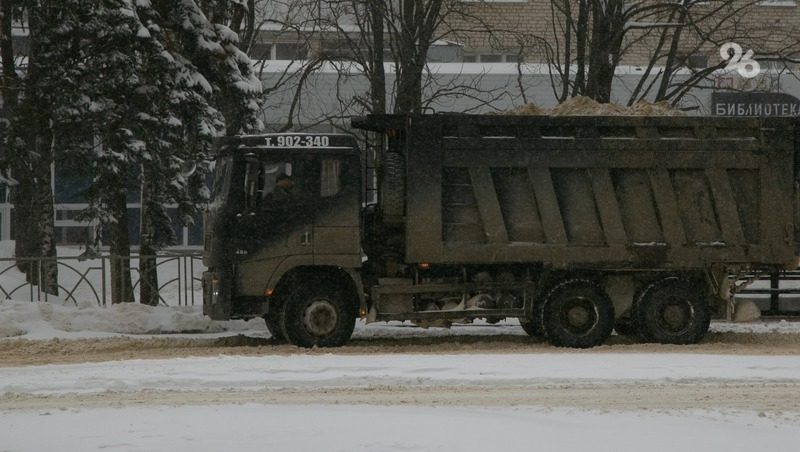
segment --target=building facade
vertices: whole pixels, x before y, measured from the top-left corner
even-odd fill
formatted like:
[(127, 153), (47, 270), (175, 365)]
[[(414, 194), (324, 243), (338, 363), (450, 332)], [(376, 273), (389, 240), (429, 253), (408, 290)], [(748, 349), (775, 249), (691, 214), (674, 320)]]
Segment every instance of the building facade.
[[(455, 9), (447, 14), (437, 39), (428, 54), (429, 66), (424, 79), (427, 111), (492, 112), (507, 110), (531, 101), (542, 107), (553, 107), (556, 101), (549, 64), (553, 49), (564, 49), (564, 35), (558, 31), (563, 25), (553, 4), (558, 0), (464, 0), (453, 3)], [(305, 0), (263, 1), (259, 30), (248, 47), (267, 89), (263, 104), (264, 120), (270, 130), (281, 130), (287, 123), (287, 115), (293, 114), (294, 129), (325, 131), (346, 129), (349, 117), (363, 113), (357, 98), (369, 89), (369, 84), (359, 67), (347, 63), (355, 53), (359, 26), (345, 10), (319, 9), (324, 2)], [(708, 41), (685, 39), (678, 50), (683, 72), (679, 77), (691, 77), (692, 71), (720, 64), (719, 45), (733, 38), (745, 52), (752, 49), (763, 70), (755, 77), (743, 77), (733, 71), (716, 71), (709, 76), (709, 86), (690, 92), (684, 106), (699, 114), (766, 112), (753, 98), (743, 102), (726, 98), (722, 105), (712, 96), (716, 91), (781, 93), (800, 98), (800, 83), (794, 73), (799, 53), (794, 53), (800, 39), (800, 8), (795, 0), (719, 1), (693, 1), (691, 9), (698, 27), (702, 24)], [(648, 64), (658, 43), (659, 25), (669, 25), (661, 15), (645, 23), (643, 15), (637, 29), (631, 32), (613, 85), (612, 100), (625, 103), (641, 77), (641, 67)], [(81, 197), (81, 183), (55, 169), (53, 178), (56, 197), (56, 226), (59, 243), (85, 243), (95, 226), (75, 219), (75, 215), (86, 206)], [(7, 187), (0, 187), (0, 240), (13, 239), (13, 206), (8, 202)], [(179, 247), (201, 247), (202, 226), (199, 217), (195, 227), (175, 227)], [(139, 203), (134, 193), (129, 200), (131, 238), (138, 237)], [(329, 61), (317, 67), (300, 82), (300, 76), (310, 59), (324, 56)], [(387, 45), (387, 86), (391, 87), (395, 77), (390, 50)], [(15, 39), (15, 47), (26, 49), (24, 26)], [(715, 17), (715, 5), (727, 6), (716, 14), (729, 13), (730, 17)], [(449, 86), (460, 86), (462, 91), (446, 92)], [(722, 21), (726, 27), (713, 28)], [(303, 96), (295, 97), (300, 88)]]

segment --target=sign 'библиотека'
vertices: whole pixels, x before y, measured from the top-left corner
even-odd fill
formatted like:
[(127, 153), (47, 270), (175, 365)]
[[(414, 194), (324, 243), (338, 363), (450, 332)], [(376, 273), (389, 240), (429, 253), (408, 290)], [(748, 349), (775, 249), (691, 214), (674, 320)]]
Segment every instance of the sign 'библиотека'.
[(758, 117), (773, 116), (800, 116), (800, 99), (788, 94), (782, 93), (747, 92), (713, 92), (712, 97), (712, 114), (716, 116), (754, 116)]

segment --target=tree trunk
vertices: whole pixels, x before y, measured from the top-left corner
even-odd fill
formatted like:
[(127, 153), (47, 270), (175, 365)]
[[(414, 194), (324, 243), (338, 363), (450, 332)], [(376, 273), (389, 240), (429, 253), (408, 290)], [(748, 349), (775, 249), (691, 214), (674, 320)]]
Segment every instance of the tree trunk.
[(372, 46), (373, 50), (372, 61), (372, 71), (370, 79), (370, 90), (372, 114), (380, 115), (386, 113), (386, 86), (384, 64), (384, 28), (385, 6), (383, 2), (373, 1), (369, 3), (369, 9), (372, 34)]
[(13, 0), (0, 0), (0, 61), (3, 69), (2, 78), (2, 94), (6, 118), (10, 118), (13, 116), (17, 101), (18, 78), (15, 65), (11, 27), (12, 27), (12, 14)]
[(55, 242), (54, 207), (54, 196), (52, 186), (51, 164), (53, 160), (53, 139), (50, 127), (42, 124), (42, 128), (35, 139), (36, 148), (40, 156), (37, 160), (35, 194), (37, 200), (34, 204), (31, 218), (35, 219), (37, 236), (38, 249), (36, 255), (42, 259), (40, 268), (41, 272), (35, 280), (42, 290), (49, 294), (58, 295), (58, 280), (57, 253)]
[[(572, 98), (585, 92), (586, 61), (587, 40), (589, 25), (589, 8), (586, 0), (579, 0), (578, 5), (579, 9), (576, 30), (576, 63), (577, 67), (574, 86), (572, 92)], [(569, 62), (567, 65), (567, 73), (569, 73)], [(565, 53), (571, 50), (566, 48)], [(563, 99), (566, 100), (566, 95)], [(568, 20), (571, 22), (571, 18)]]
[(422, 96), (421, 81), (423, 66), (408, 61), (406, 64), (400, 63), (403, 67), (397, 74), (398, 78), (398, 84), (396, 100), (394, 111), (397, 114), (420, 114), (422, 109)]
[(144, 233), (141, 238), (142, 242), (140, 246), (140, 258), (139, 263), (140, 283), (140, 303), (154, 306), (158, 306), (160, 299), (158, 285), (157, 262), (155, 257), (156, 251), (152, 244), (143, 242), (145, 240)]
[[(18, 171), (17, 177), (20, 183), (14, 190), (16, 243), (15, 252), (17, 257), (32, 257), (41, 259), (41, 265), (32, 262), (23, 263), (20, 267), (29, 282), (40, 286), (41, 290), (51, 294), (58, 294), (58, 273), (57, 268), (54, 223), (54, 197), (52, 187), (51, 167), (54, 159), (54, 148), (52, 128), (49, 115), (52, 107), (42, 97), (37, 89), (37, 83), (43, 71), (39, 57), (39, 43), (37, 39), (41, 28), (39, 18), (35, 12), (29, 15), (31, 51), (29, 59), (27, 82), (28, 92), (25, 99), (25, 105), (14, 114), (12, 128), (16, 137), (24, 143), (21, 148), (15, 144), (12, 167)], [(11, 7), (3, 0), (3, 9)]]
[(688, 13), (685, 8), (680, 11), (678, 23), (682, 25), (677, 26), (673, 32), (669, 50), (664, 65), (664, 69), (657, 93), (655, 97), (655, 102), (667, 99), (667, 93), (672, 77), (677, 65), (678, 54), (680, 46), (683, 29), (686, 22)]
[(140, 303), (155, 306), (159, 304), (158, 276), (155, 257), (157, 250), (157, 238), (150, 211), (150, 185), (151, 181), (145, 172), (144, 166), (142, 169), (141, 210), (140, 233), (140, 251), (139, 268), (140, 278), (139, 282), (140, 286)]
[(589, 53), (589, 69), (586, 87), (586, 95), (591, 98), (601, 103), (608, 103), (611, 99), (611, 91), (615, 70), (619, 60), (624, 32), (625, 20), (622, 0), (610, 0), (606, 2), (592, 2), (592, 36), (591, 49)]
[(111, 279), (112, 303), (133, 302), (134, 300), (130, 268), (130, 244), (128, 226), (128, 217), (126, 197), (125, 191), (117, 191), (110, 200), (116, 221), (110, 224), (111, 241), (110, 245), (111, 261)]
[[(11, 191), (11, 200), (14, 205), (15, 256), (21, 258), (35, 256), (35, 225), (32, 219), (32, 207), (34, 203), (34, 183), (30, 169), (26, 164), (27, 160), (27, 152), (16, 147), (9, 146), (5, 147), (2, 158), (8, 162), (13, 176), (19, 182)], [(3, 74), (2, 95), (7, 118), (15, 120), (19, 85), (19, 81), (16, 71), (11, 33), (13, 0), (0, 0), (0, 55), (2, 59)], [(31, 278), (31, 263), (27, 261), (18, 261), (17, 265), (20, 271), (24, 273), (28, 282), (34, 282)], [(8, 143), (12, 144), (16, 129), (11, 127)]]
[(41, 265), (33, 261), (18, 261), (19, 270), (26, 274), (26, 279), (29, 283), (39, 285), (44, 292), (58, 295), (58, 273), (56, 259), (57, 252), (55, 243), (54, 208), (51, 173), (52, 151), (52, 136), (48, 127), (40, 123), (31, 127), (32, 133), (28, 138), (33, 145), (33, 152), (27, 153), (24, 149), (17, 152), (28, 154), (28, 166), (21, 163), (22, 156), (16, 156), (14, 168), (19, 184), (14, 187), (12, 195), (15, 211), (14, 221), (15, 231), (15, 256), (22, 258), (42, 258)]
[[(11, 164), (12, 172), (18, 183), (11, 191), (11, 200), (14, 206), (14, 218), (15, 244), (14, 255), (18, 258), (30, 258), (36, 256), (35, 249), (36, 226), (33, 219), (34, 193), (34, 183), (30, 173), (30, 169), (19, 161), (19, 157), (14, 157)], [(25, 274), (27, 282), (33, 282), (30, 261), (18, 260), (16, 265), (20, 271)]]
[(400, 28), (397, 47), (397, 91), (394, 109), (395, 114), (422, 114), (422, 74), (425, 67), (427, 52), (431, 42), (431, 35), (435, 31), (427, 28), (434, 26), (434, 22), (430, 24), (431, 16), (438, 16), (439, 7), (435, 7), (443, 0), (430, 0), (430, 5), (420, 0), (402, 0), (402, 8), (397, 18), (400, 22)]

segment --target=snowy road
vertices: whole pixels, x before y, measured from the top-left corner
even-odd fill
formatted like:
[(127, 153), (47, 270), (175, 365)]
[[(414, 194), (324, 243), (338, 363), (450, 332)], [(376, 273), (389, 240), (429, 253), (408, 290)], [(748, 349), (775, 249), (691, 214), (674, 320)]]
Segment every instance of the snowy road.
[(453, 406), (501, 406), (522, 405), (595, 409), (655, 409), (720, 408), (775, 412), (795, 412), (800, 406), (800, 356), (731, 356), (663, 354), (602, 354), (351, 355), (345, 356), (332, 354), (252, 357), (232, 356), (162, 360), (132, 360), (96, 363), (0, 368), (0, 410), (27, 409), (147, 405), (198, 405), (255, 402), (273, 404), (331, 404)]
[(342, 356), (334, 354), (250, 357), (232, 356), (162, 360), (133, 360), (97, 363), (16, 367), (0, 369), (0, 394), (62, 395), (113, 392), (162, 391), (194, 391), (304, 389), (320, 390), (337, 388), (360, 389), (391, 387), (531, 387), (573, 385), (664, 383), (687, 384), (747, 383), (770, 384), (800, 384), (800, 356), (736, 356), (657, 354), (603, 354), (571, 354), (377, 355)]
[(403, 407), (300, 405), (285, 406), (247, 404), (235, 405), (187, 407), (74, 409), (66, 411), (43, 411), (30, 415), (15, 412), (0, 414), (0, 430), (4, 434), (0, 451), (41, 451), (58, 449), (64, 451), (213, 451), (234, 450), (380, 452), (418, 451), (526, 451), (545, 450), (549, 452), (588, 450), (595, 452), (646, 451), (650, 452), (701, 451), (749, 452), (760, 450), (791, 450), (800, 435), (800, 427), (781, 418), (763, 417), (750, 413), (703, 411), (666, 412), (620, 412), (524, 407), (500, 408), (472, 407)]
[(614, 335), (606, 346), (581, 351), (559, 349), (527, 338), (515, 322), (426, 330), (400, 325), (359, 325), (350, 346), (332, 350), (306, 350), (270, 343), (262, 325), (250, 323), (216, 324), (189, 310), (132, 306), (99, 308), (0, 302), (0, 354), (0, 451), (216, 451), (220, 450), (331, 451), (568, 451), (587, 449), (594, 451), (793, 450), (800, 433), (800, 323), (715, 324), (703, 343), (686, 347), (642, 343)]
[(234, 445), (240, 450), (317, 450), (372, 451), (440, 450), (448, 451), (531, 450), (531, 444), (544, 444), (549, 452), (590, 448), (595, 451), (751, 450), (786, 449), (800, 434), (800, 356), (605, 353), (397, 355), (393, 354), (353, 355), (315, 354), (199, 357), (0, 368), (0, 451), (66, 450), (218, 451)]

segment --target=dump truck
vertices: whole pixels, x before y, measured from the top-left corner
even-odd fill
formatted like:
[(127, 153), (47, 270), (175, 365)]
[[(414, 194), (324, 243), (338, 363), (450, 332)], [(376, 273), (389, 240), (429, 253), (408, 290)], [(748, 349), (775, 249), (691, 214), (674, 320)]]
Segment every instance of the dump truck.
[(527, 333), (557, 346), (586, 348), (602, 344), (613, 332), (636, 335), (646, 341), (677, 344), (698, 343), (705, 335), (712, 317), (730, 319), (741, 276), (797, 267), (798, 247), (798, 125), (793, 118), (650, 117), (565, 117), (442, 114), (413, 116), (366, 116), (352, 120), (352, 126), (376, 144), (374, 166), (351, 134), (272, 134), (223, 138), (218, 144), (213, 195), (205, 219), (204, 312), (216, 319), (263, 317), (273, 337), (304, 347), (343, 345), (348, 341), (360, 316), (368, 321), (405, 321), (421, 326), (443, 326), (482, 319), (490, 323), (516, 318)]

